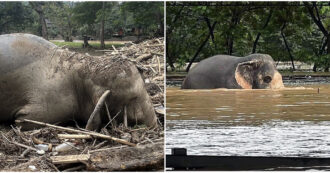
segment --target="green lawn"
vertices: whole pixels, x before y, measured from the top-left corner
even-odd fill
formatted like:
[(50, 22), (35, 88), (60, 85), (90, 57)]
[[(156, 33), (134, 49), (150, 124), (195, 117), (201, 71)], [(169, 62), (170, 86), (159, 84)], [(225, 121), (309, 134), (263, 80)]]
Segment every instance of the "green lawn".
[[(51, 42), (60, 47), (65, 46), (69, 48), (77, 49), (82, 48), (83, 43), (81, 42), (65, 42), (55, 41), (51, 41)], [(104, 49), (112, 48), (112, 45), (116, 46), (114, 47), (119, 47), (125, 45), (121, 43), (106, 42), (105, 44), (106, 48)], [(98, 42), (89, 42), (89, 43), (92, 47), (92, 48), (96, 49), (100, 49), (100, 43)]]

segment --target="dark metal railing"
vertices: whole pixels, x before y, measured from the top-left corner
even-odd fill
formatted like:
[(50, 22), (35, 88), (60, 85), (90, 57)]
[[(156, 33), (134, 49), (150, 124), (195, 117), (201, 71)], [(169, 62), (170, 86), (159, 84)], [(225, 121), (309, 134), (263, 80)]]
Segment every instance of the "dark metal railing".
[(166, 155), (166, 168), (172, 168), (172, 170), (216, 170), (223, 171), (234, 170), (238, 171), (247, 170), (305, 170), (312, 169), (323, 170), (327, 169), (330, 170), (330, 158), (299, 157), (266, 157), (262, 156), (258, 157), (252, 156), (207, 156), (191, 155), (187, 155), (187, 150), (184, 148), (172, 148), (172, 155)]

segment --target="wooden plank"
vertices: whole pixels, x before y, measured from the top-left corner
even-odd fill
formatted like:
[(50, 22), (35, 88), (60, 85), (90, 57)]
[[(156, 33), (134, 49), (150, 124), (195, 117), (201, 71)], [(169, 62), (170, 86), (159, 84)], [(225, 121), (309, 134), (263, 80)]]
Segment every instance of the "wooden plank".
[(73, 163), (77, 163), (83, 161), (88, 161), (90, 158), (90, 154), (83, 154), (79, 155), (74, 155), (58, 156), (51, 156), (50, 158), (52, 161), (52, 163), (56, 164)]

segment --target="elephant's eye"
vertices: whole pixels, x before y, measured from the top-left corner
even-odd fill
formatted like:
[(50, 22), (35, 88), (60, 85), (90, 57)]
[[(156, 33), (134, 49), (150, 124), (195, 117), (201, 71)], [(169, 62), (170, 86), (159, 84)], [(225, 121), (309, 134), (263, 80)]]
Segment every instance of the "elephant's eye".
[(265, 76), (267, 77), (263, 77), (265, 78), (263, 79), (265, 83), (270, 83), (272, 79), (270, 76)]

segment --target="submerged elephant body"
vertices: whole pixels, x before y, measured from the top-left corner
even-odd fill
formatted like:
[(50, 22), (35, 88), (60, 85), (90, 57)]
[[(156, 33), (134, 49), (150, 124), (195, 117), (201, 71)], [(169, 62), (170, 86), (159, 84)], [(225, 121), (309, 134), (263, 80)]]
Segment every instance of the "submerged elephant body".
[[(106, 100), (112, 119), (118, 113), (117, 120), (122, 121), (125, 106), (129, 124), (133, 125), (138, 124), (145, 124), (150, 127), (157, 126), (157, 120), (151, 100), (145, 88), (143, 80), (135, 65), (130, 61), (122, 59), (114, 59), (107, 57), (93, 57), (72, 52), (62, 49), (51, 43), (39, 37), (28, 34), (9, 34), (0, 36), (0, 122), (11, 122), (18, 119), (30, 119), (50, 123), (54, 123), (67, 122), (71, 120), (86, 123), (100, 97), (106, 90), (110, 90), (110, 94)], [(98, 129), (102, 123), (106, 123), (110, 121), (104, 107), (93, 122), (93, 129)], [(34, 128), (33, 124), (22, 123), (23, 129), (29, 129)]]
[(281, 74), (276, 70), (275, 63), (272, 58), (268, 55), (264, 54), (254, 54), (244, 57), (237, 57), (225, 55), (219, 55), (208, 58), (198, 63), (194, 68), (190, 70), (182, 84), (182, 89), (210, 89), (217, 88), (240, 89), (262, 89), (267, 88), (276, 89), (284, 87)]

